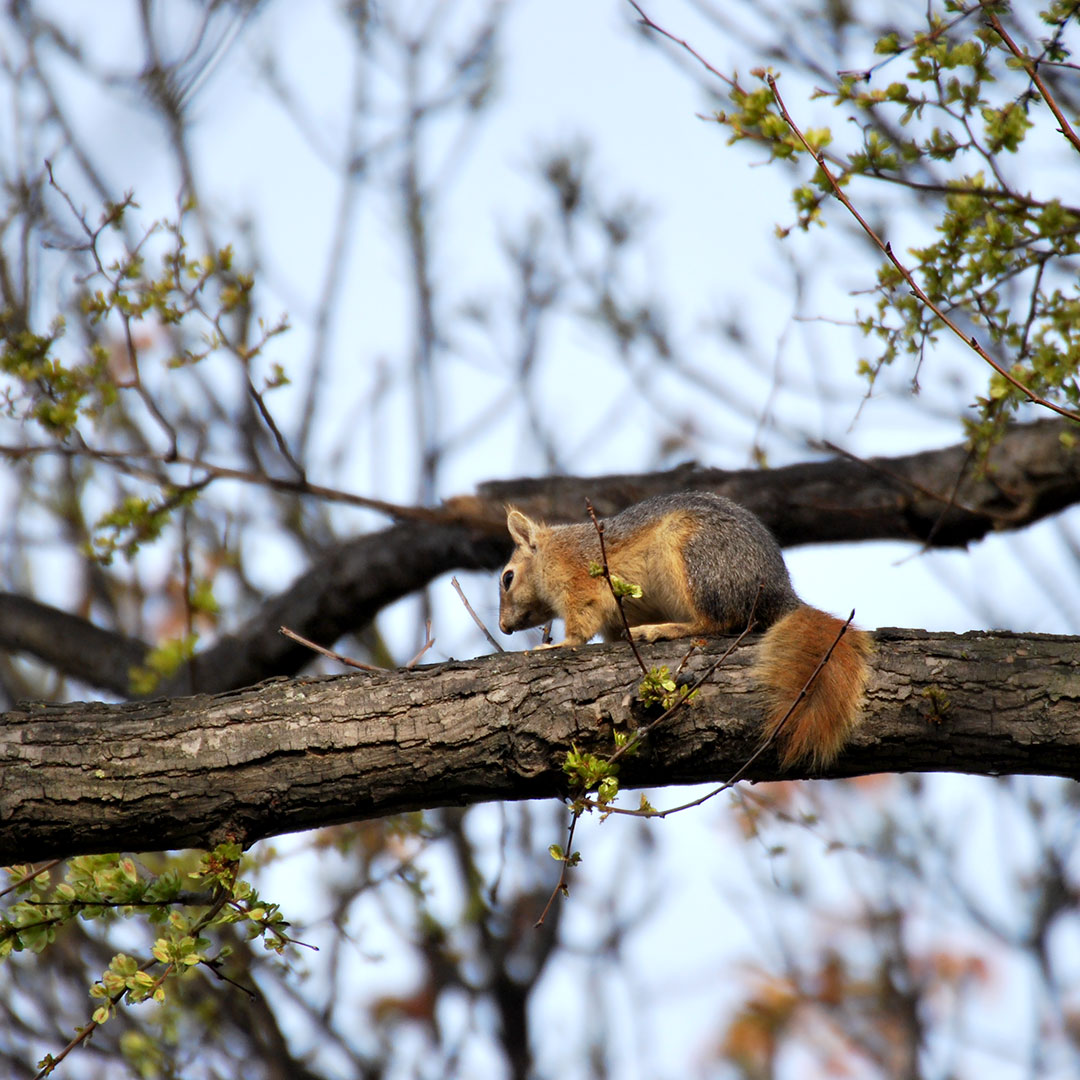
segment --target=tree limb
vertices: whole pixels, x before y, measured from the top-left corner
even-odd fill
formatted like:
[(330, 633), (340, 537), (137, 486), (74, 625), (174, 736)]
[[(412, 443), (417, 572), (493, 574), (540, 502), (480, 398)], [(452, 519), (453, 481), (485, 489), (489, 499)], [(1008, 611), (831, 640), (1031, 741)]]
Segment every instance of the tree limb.
[[(241, 692), (127, 704), (30, 704), (0, 717), (0, 864), (88, 852), (208, 846), (230, 835), (248, 844), (270, 835), (419, 808), (565, 795), (564, 755), (571, 744), (607, 754), (613, 747), (611, 723), (638, 725), (647, 719), (628, 704), (641, 675), (628, 649), (618, 643), (529, 654), (511, 653), (408, 671), (275, 681)], [(896, 630), (879, 632), (864, 724), (828, 776), (890, 771), (955, 771), (981, 774), (1040, 773), (1080, 778), (1080, 724), (1078, 718), (1080, 638), (996, 633), (939, 634)], [(748, 673), (754, 648), (740, 648), (701, 691), (698, 701), (652, 735), (642, 756), (620, 762), (623, 788), (725, 781), (757, 747), (762, 705)], [(768, 751), (747, 772), (752, 781), (788, 778)], [(650, 646), (650, 661), (676, 667), (686, 642)], [(727, 644), (719, 639), (689, 662), (690, 678)]]
[(765, 522), (783, 547), (812, 543), (897, 539), (940, 547), (965, 547), (994, 531), (1021, 529), (1080, 500), (1080, 447), (1072, 446), (1077, 428), (1069, 421), (1048, 419), (1009, 428), (981, 466), (966, 443), (904, 456), (861, 459), (842, 453), (830, 459), (767, 469), (722, 470), (689, 464), (661, 473), (584, 478), (559, 476), (481, 483), (477, 496), (450, 500), (448, 506), (464, 510), (471, 502), (474, 518), (495, 514), (498, 526), (503, 528), (503, 505), (511, 501), (530, 515), (556, 520), (583, 520), (585, 496), (603, 517), (647, 496), (692, 488), (716, 491), (751, 509)]
[[(689, 464), (662, 473), (494, 481), (480, 485), (477, 494), (448, 500), (442, 522), (406, 521), (331, 548), (291, 586), (270, 600), (245, 624), (206, 649), (176, 678), (158, 687), (156, 693), (222, 692), (278, 675), (293, 675), (310, 661), (310, 652), (278, 635), (281, 624), (326, 646), (369, 623), (385, 605), (421, 588), (441, 574), (461, 569), (497, 569), (508, 555), (504, 506), (512, 501), (531, 515), (554, 520), (582, 520), (586, 496), (603, 516), (650, 495), (692, 488), (714, 490), (750, 508), (764, 520), (783, 546), (838, 541), (893, 539), (950, 547), (965, 546), (996, 530), (1018, 530), (1080, 500), (1080, 449), (1070, 448), (1061, 436), (1073, 426), (1063, 421), (1048, 420), (1012, 427), (990, 453), (984, 468), (974, 467), (966, 444), (899, 457), (862, 460), (847, 456), (771, 469), (720, 470)], [(142, 660), (147, 646), (27, 598), (0, 593), (0, 650), (28, 653), (89, 684), (127, 696), (130, 667)]]

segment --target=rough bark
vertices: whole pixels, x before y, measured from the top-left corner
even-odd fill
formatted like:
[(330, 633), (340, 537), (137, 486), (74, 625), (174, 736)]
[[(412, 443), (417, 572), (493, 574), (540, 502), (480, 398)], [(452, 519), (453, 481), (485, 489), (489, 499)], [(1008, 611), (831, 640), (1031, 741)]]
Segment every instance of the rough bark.
[[(0, 864), (87, 852), (207, 846), (231, 834), (248, 843), (269, 835), (424, 807), (565, 795), (568, 781), (561, 768), (568, 746), (610, 750), (612, 722), (637, 726), (643, 718), (631, 703), (639, 675), (626, 646), (603, 645), (535, 654), (516, 653), (382, 674), (272, 681), (241, 692), (120, 705), (70, 704), (27, 705), (0, 718)], [(829, 777), (888, 771), (955, 771), (981, 774), (1038, 773), (1080, 778), (1080, 638), (1041, 635), (879, 631), (864, 725)], [(697, 701), (651, 735), (646, 752), (622, 763), (624, 788), (725, 781), (756, 749), (760, 700), (747, 671), (754, 647), (742, 647), (714, 674)], [(746, 773), (753, 780), (788, 778), (767, 751)], [(648, 649), (649, 661), (675, 666), (687, 645), (668, 642)], [(700, 672), (727, 643), (716, 640), (688, 668)]]
[[(296, 674), (310, 659), (310, 653), (277, 634), (280, 624), (327, 645), (367, 624), (384, 606), (420, 588), (443, 573), (461, 569), (498, 569), (508, 553), (504, 506), (509, 501), (550, 520), (581, 519), (585, 496), (605, 515), (652, 494), (695, 488), (717, 491), (753, 509), (785, 546), (842, 540), (901, 539), (936, 546), (964, 546), (995, 530), (1019, 529), (1080, 500), (1080, 447), (1070, 448), (1061, 437), (1072, 429), (1063, 421), (1049, 420), (1011, 428), (982, 468), (976, 468), (964, 444), (903, 457), (862, 461), (841, 457), (769, 470), (726, 471), (689, 465), (661, 473), (584, 478), (562, 477), (488, 482), (476, 494), (448, 501), (445, 522), (406, 521), (331, 548), (288, 588), (265, 603), (248, 622), (201, 653), (192, 665), (159, 689), (165, 693), (219, 693), (274, 676)], [(129, 671), (149, 647), (30, 599), (0, 593), (0, 650), (30, 654), (83, 681), (122, 696), (129, 694)]]

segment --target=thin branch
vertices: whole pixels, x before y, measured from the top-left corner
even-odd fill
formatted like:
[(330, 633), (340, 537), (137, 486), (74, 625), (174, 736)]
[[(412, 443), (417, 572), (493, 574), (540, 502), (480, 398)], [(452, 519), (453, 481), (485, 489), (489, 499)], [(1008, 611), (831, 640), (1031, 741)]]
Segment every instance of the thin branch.
[(627, 0), (638, 14), (640, 25), (659, 34), (685, 50), (692, 56), (709, 72), (730, 87), (734, 88), (736, 83), (713, 66), (684, 39), (679, 38), (654, 22), (634, 0)]
[[(418, 521), (434, 523), (461, 523), (464, 515), (452, 510), (407, 506), (310, 483), (306, 480), (275, 477), (262, 473), (216, 465), (196, 457), (177, 455), (166, 463), (205, 471), (211, 479), (223, 479), (261, 486), (284, 493), (313, 496), (321, 500), (342, 503), (379, 512), (401, 521)], [(14, 461), (46, 454), (54, 454), (71, 458), (82, 457), (113, 465), (129, 474), (160, 483), (160, 475), (134, 462), (141, 460), (158, 462), (163, 460), (162, 455), (149, 451), (143, 452), (99, 450), (90, 447), (54, 444), (28, 446), (0, 445), (0, 456)]]
[[(710, 665), (675, 703), (647, 725), (637, 730), (631, 738), (607, 758), (607, 764), (613, 764), (637, 745), (652, 731), (689, 703), (692, 694), (705, 682), (742, 642), (753, 626), (757, 603), (762, 590), (760, 585), (745, 627), (727, 650)], [(579, 795), (575, 799), (559, 880), (535, 926), (540, 927), (560, 891), (565, 895), (568, 891), (567, 880), (572, 852), (572, 841), (577, 822), (584, 808), (597, 809), (602, 813), (612, 812), (642, 816), (663, 816), (670, 811), (660, 814), (643, 811), (629, 811)], [(831, 647), (822, 662), (812, 674), (801, 693), (770, 737), (747, 761), (725, 787), (733, 785), (765, 748), (773, 742), (778, 732), (787, 720), (832, 652)], [(588, 510), (598, 531), (603, 546), (603, 524), (598, 522), (591, 504), (587, 501)], [(640, 655), (633, 649), (639, 663), (645, 671)], [(619, 606), (625, 622), (625, 616), (620, 602)], [(708, 795), (718, 794), (721, 789)], [(683, 665), (687, 662), (684, 656)], [(617, 602), (621, 599), (616, 595)]]
[[(836, 637), (811, 674), (781, 720), (770, 734), (727, 781), (698, 798), (686, 803), (660, 811), (651, 808), (634, 810), (613, 807), (595, 800), (583, 799), (584, 805), (601, 811), (646, 818), (662, 818), (701, 805), (734, 786), (766, 750), (770, 748), (798, 706), (806, 697), (810, 688), (831, 657), (836, 647), (849, 628), (855, 614), (853, 609)], [(705, 675), (709, 674), (718, 665), (714, 664)]]
[(617, 606), (624, 628), (627, 640), (643, 674), (647, 675), (649, 670), (637, 648), (623, 604), (623, 598), (616, 589), (612, 579), (608, 563), (604, 535), (604, 523), (598, 519), (594, 508), (590, 500), (586, 498), (586, 508), (598, 536), (600, 548), (602, 572)]
[(348, 666), (370, 672), (381, 672), (387, 670), (380, 667), (366, 664), (321, 646), (282, 625), (278, 631), (284, 636), (322, 655)]
[(760, 584), (746, 626), (725, 651), (698, 677), (685, 694), (659, 716), (634, 732), (633, 736), (622, 746), (617, 748), (607, 760), (609, 764), (613, 764), (623, 757), (654, 730), (687, 704), (690, 698), (732, 654), (740, 645), (753, 628), (756, 608), (763, 588)]
[[(35, 1075), (33, 1080), (41, 1080), (52, 1073), (60, 1062), (90, 1037), (100, 1024), (92, 1018), (87, 1025), (77, 1029), (77, 1034), (56, 1056), (48, 1055), (43, 1066)], [(191, 929), (193, 938), (217, 916), (230, 898), (229, 891), (221, 886), (218, 897)], [(114, 1008), (130, 991), (125, 987), (107, 999)], [(169, 974), (175, 965), (170, 962), (154, 985), (160, 985)], [(159, 963), (155, 957), (140, 965), (140, 970), (148, 971)]]
[(561, 861), (561, 871), (559, 879), (544, 908), (534, 925), (535, 929), (541, 927), (558, 895), (568, 895), (568, 875), (571, 863), (573, 839), (578, 821), (583, 811), (579, 808), (575, 808), (572, 812), (571, 820), (569, 825), (566, 844)]
[(32, 880), (39, 875), (52, 869), (65, 860), (61, 859), (52, 859), (38, 868), (30, 866), (27, 871), (0, 892), (0, 898), (19, 888), (19, 887), (27, 882)]
[(948, 495), (939, 494), (913, 480), (904, 480), (878, 463), (863, 460), (856, 455), (826, 440), (821, 444), (827, 449), (852, 461), (862, 463), (870, 470), (875, 470), (899, 483), (907, 483), (926, 497), (942, 503), (941, 511), (937, 515), (924, 540), (921, 549), (923, 553), (931, 550), (933, 538), (944, 523), (949, 510), (959, 510), (965, 513), (970, 513), (971, 509), (959, 500), (958, 495), (976, 452), (974, 445), (970, 446), (966, 456), (956, 474), (955, 481)]
[[(364, 663), (330, 649), (323, 647), (282, 625), (279, 629), (280, 634), (328, 658), (353, 668), (369, 672), (384, 672), (391, 669)], [(414, 668), (423, 655), (434, 645), (435, 641), (430, 634), (431, 625), (429, 620), (427, 624), (427, 633), (425, 643), (416, 655), (403, 666), (407, 670)]]
[(1044, 407), (1070, 420), (1080, 422), (1080, 415), (1038, 395), (998, 363), (978, 342), (975, 336), (966, 334), (919, 286), (911, 272), (895, 255), (889, 242), (883, 241), (850, 200), (829, 168), (821, 151), (811, 146), (789, 113), (777, 88), (774, 75), (767, 73), (765, 77), (783, 119), (821, 170), (838, 199), (852, 215), (870, 239), (887, 258), (907, 283), (913, 295), (946, 326), (1004, 379), (1033, 403)]
[(1060, 125), (1059, 130), (1079, 153), (1080, 151), (1080, 135), (1071, 127), (1056, 100), (1038, 73), (1038, 63), (1029, 55), (1022, 51), (1003, 26), (998, 17), (990, 8), (987, 0), (979, 0), (981, 6), (989, 24), (998, 35), (1006, 46), (1021, 63), (1047, 105)]
[(469, 603), (456, 577), (452, 575), (450, 583), (457, 593), (465, 609), (487, 640), (496, 651), (501, 652), (505, 651), (499, 642), (495, 639)]
[[(128, 208), (137, 206), (131, 193), (127, 193), (119, 204), (111, 205), (96, 230), (91, 228), (82, 212), (77, 210), (69, 194), (55, 180), (51, 161), (45, 160), (49, 184), (63, 199), (87, 236), (87, 243), (79, 246), (92, 257), (98, 273), (117, 291), (123, 271), (111, 274), (102, 262), (98, 249), (98, 241), (104, 231), (117, 223)], [(131, 327), (132, 316), (120, 307), (117, 311), (121, 322), (132, 378), (126, 386), (135, 390), (145, 406), (165, 433), (170, 445), (164, 456), (166, 463), (177, 459), (178, 439), (176, 428), (166, 417), (142, 382), (137, 349)], [(131, 253), (132, 257), (136, 256), (143, 245), (158, 228), (155, 224), (149, 228)]]
[(435, 644), (435, 640), (431, 635), (431, 620), (427, 620), (426, 625), (425, 642), (418, 652), (404, 665), (406, 670), (411, 670), (415, 668), (419, 661), (424, 655)]
[(850, 77), (857, 81), (864, 81), (869, 82), (873, 73), (902, 56), (914, 47), (917, 39), (919, 44), (929, 43), (952, 30), (957, 25), (972, 14), (975, 8), (963, 10), (955, 18), (948, 22), (942, 22), (928, 33), (910, 41), (877, 63), (865, 69), (838, 70), (837, 75), (841, 77)]

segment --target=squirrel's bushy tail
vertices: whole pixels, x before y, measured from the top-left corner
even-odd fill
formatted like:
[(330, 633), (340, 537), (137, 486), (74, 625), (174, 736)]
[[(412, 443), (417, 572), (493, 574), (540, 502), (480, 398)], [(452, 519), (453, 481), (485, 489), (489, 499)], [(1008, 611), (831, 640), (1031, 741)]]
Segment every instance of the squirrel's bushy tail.
[[(868, 657), (872, 647), (870, 634), (849, 626), (837, 640), (845, 621), (811, 607), (802, 605), (773, 624), (763, 637), (755, 670), (756, 678), (765, 691), (770, 706), (763, 738), (775, 737), (782, 766), (804, 763), (816, 770), (833, 762), (858, 723), (869, 668)], [(790, 709), (831, 647), (833, 651), (816, 675), (801, 703), (788, 715)]]

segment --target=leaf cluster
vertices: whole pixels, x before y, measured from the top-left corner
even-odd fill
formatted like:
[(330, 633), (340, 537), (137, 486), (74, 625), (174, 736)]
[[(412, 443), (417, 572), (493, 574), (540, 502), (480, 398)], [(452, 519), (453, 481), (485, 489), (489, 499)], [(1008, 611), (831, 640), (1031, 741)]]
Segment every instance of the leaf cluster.
[[(844, 113), (846, 146), (839, 148), (839, 126), (794, 131), (766, 82), (773, 73), (755, 70), (760, 85), (747, 87), (735, 80), (730, 91), (731, 108), (715, 115), (734, 141), (766, 146), (772, 159), (791, 160), (812, 156), (817, 165), (810, 179), (794, 187), (795, 226), (804, 231), (825, 223), (824, 207), (839, 190), (850, 189), (849, 198), (860, 200), (869, 183), (882, 190), (908, 188), (934, 216), (935, 241), (907, 249), (912, 274), (937, 309), (970, 328), (1010, 377), (993, 373), (976, 401), (980, 417), (970, 424), (972, 437), (984, 440), (1025, 401), (1041, 398), (1074, 410), (1080, 403), (1080, 281), (1075, 270), (1080, 249), (1080, 206), (1068, 198), (1070, 172), (1075, 175), (1074, 153), (1052, 177), (1061, 194), (1047, 193), (1043, 150), (1062, 134), (1075, 145), (1076, 135), (1066, 126), (1052, 125), (1058, 114), (1053, 76), (1068, 59), (1080, 8), (1074, 0), (1052, 3), (1040, 15), (1046, 35), (1021, 49), (1006, 27), (1008, 4), (950, 2), (928, 7), (925, 27), (906, 41), (894, 32), (878, 39), (875, 52), (885, 58), (867, 70), (842, 72), (833, 86), (815, 92)], [(894, 263), (884, 259), (876, 274), (876, 306), (858, 317), (858, 326), (876, 345), (876, 354), (859, 365), (871, 384), (882, 368), (903, 357), (918, 368), (944, 324), (912, 290)], [(903, 64), (907, 70), (879, 86), (881, 70)]]
[(692, 689), (686, 684), (679, 684), (666, 665), (649, 669), (639, 686), (639, 699), (645, 707), (659, 706), (664, 711), (672, 709), (682, 701), (693, 701), (698, 691)]
[[(189, 857), (172, 858), (155, 874), (130, 856), (111, 854), (76, 857), (64, 864), (63, 875), (19, 865), (6, 869), (12, 884), (1, 894), (12, 898), (0, 917), (0, 962), (23, 950), (39, 954), (50, 948), (74, 920), (109, 923), (118, 920), (143, 920), (154, 935), (148, 955), (140, 960), (121, 951), (113, 956), (99, 980), (89, 988), (90, 997), (96, 1001), (89, 1030), (106, 1022), (121, 1004), (165, 1003), (169, 984), (202, 964), (217, 972), (231, 951), (220, 939), (224, 928), (236, 926), (247, 939), (261, 938), (264, 946), (280, 955), (292, 941), (278, 905), (264, 901), (250, 883), (239, 876), (242, 849), (236, 843), (226, 843), (205, 854), (193, 867)], [(43, 1076), (60, 1058), (44, 1061)]]

